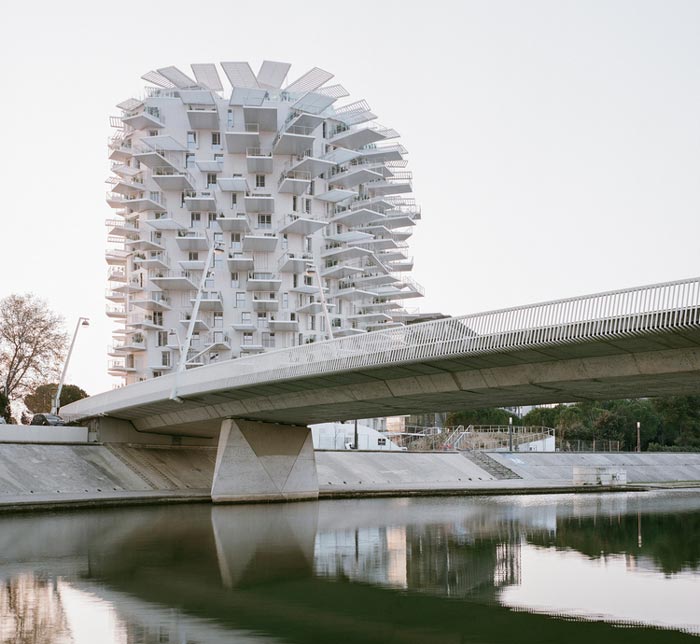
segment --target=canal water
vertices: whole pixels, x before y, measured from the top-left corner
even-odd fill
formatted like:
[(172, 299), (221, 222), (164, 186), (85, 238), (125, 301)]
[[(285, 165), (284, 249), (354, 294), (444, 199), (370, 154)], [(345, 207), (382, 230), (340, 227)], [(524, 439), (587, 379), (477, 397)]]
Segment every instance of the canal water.
[(0, 516), (0, 643), (62, 644), (278, 642), (399, 643), (654, 643), (697, 641), (700, 634), (700, 490), (610, 494), (369, 499), (252, 506), (184, 505)]

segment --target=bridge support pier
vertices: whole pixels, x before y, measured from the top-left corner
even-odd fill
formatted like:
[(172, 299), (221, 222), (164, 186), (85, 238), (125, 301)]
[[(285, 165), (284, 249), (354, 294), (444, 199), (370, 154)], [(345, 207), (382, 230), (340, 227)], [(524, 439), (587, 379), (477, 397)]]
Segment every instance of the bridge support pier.
[(261, 502), (317, 499), (319, 492), (315, 459), (311, 431), (308, 427), (276, 424), (235, 419), (223, 419), (221, 428), (211, 494), (213, 503)]

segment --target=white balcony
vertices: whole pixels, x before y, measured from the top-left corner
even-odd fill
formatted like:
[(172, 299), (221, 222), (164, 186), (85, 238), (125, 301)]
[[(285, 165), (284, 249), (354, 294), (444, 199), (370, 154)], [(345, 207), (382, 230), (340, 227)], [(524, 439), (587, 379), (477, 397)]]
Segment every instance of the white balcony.
[(156, 330), (162, 330), (165, 328), (160, 324), (156, 323), (153, 315), (138, 313), (133, 313), (129, 315), (127, 322), (127, 327), (131, 329)]
[(323, 278), (342, 279), (355, 276), (363, 273), (364, 269), (360, 267), (356, 267), (342, 263), (321, 269), (320, 273)]
[(242, 246), (242, 250), (246, 252), (273, 252), (277, 246), (278, 240), (277, 235), (269, 234), (248, 234), (243, 237)]
[(307, 269), (309, 263), (313, 261), (313, 255), (309, 253), (298, 253), (286, 252), (278, 259), (278, 271), (284, 273), (304, 273)]
[(393, 138), (399, 137), (399, 133), (392, 129), (383, 127), (377, 124), (369, 125), (371, 126), (346, 129), (340, 128), (338, 132), (329, 139), (329, 144), (340, 147), (354, 149), (362, 148), (368, 145)]
[(111, 171), (116, 174), (122, 177), (130, 179), (142, 173), (142, 169), (140, 168), (133, 167), (127, 164), (116, 162), (111, 165)]
[(307, 172), (314, 178), (336, 166), (336, 163), (332, 161), (307, 155), (301, 155), (289, 166), (289, 170), (296, 172)]
[(126, 308), (124, 306), (112, 305), (107, 305), (105, 309), (106, 314), (109, 318), (121, 320), (126, 320), (127, 316)]
[[(297, 313), (302, 313), (315, 315), (316, 314), (323, 313), (323, 303), (316, 301), (312, 302), (297, 308)], [(331, 303), (326, 304), (327, 309), (331, 309), (335, 308), (335, 304)]]
[(205, 211), (210, 212), (216, 210), (216, 199), (213, 191), (203, 191), (195, 193), (191, 193), (187, 197), (186, 195), (184, 200), (187, 210), (196, 212)]
[(243, 354), (261, 353), (265, 351), (264, 347), (260, 344), (240, 344), (240, 352)]
[(272, 194), (250, 192), (245, 195), (244, 202), (246, 213), (273, 213), (274, 211), (275, 200)]
[(241, 253), (229, 253), (227, 259), (228, 268), (230, 272), (244, 272), (254, 268), (254, 261), (253, 256), (240, 254)]
[(117, 177), (110, 177), (106, 182), (111, 185), (111, 190), (114, 195), (122, 195), (128, 198), (140, 197), (145, 189), (145, 187), (142, 181), (134, 179), (125, 179)]
[(129, 366), (122, 360), (109, 360), (108, 363), (108, 374), (111, 375), (126, 375), (124, 374), (135, 372), (136, 369), (132, 362)]
[(237, 331), (255, 331), (257, 327), (256, 327), (255, 323), (252, 318), (249, 318), (245, 320), (242, 319), (232, 324), (232, 328)]
[[(223, 299), (220, 291), (203, 291), (201, 295), (200, 303), (199, 307), (201, 311), (212, 311), (223, 312)], [(195, 298), (191, 298), (190, 301), (193, 306), (195, 302)]]
[(164, 117), (157, 113), (151, 113), (145, 110), (144, 111), (133, 115), (122, 117), (121, 120), (124, 124), (136, 130), (146, 130), (161, 129), (165, 127)]
[(254, 312), (275, 312), (279, 310), (279, 300), (275, 297), (271, 297), (271, 294), (265, 293), (254, 293), (252, 301), (252, 307)]
[(207, 336), (202, 339), (204, 346), (210, 351), (226, 351), (231, 350), (231, 341), (228, 334), (219, 330), (214, 330)]
[(278, 230), (279, 234), (288, 233), (306, 235), (310, 235), (321, 229), (329, 222), (313, 219), (292, 213), (285, 215), (282, 225)]
[(192, 130), (219, 130), (219, 115), (216, 107), (205, 107), (197, 108), (191, 107), (187, 110), (187, 114), (190, 126)]
[(350, 301), (370, 297), (374, 297), (377, 293), (352, 286), (350, 287), (342, 288), (330, 294), (330, 297)]
[(370, 331), (384, 330), (402, 327), (405, 326), (403, 323), (395, 321), (392, 319), (388, 321), (380, 321), (373, 323), (368, 323), (366, 326), (367, 330)]
[(108, 229), (108, 235), (117, 237), (132, 238), (140, 233), (139, 232), (138, 221), (134, 222), (126, 221), (122, 219), (108, 219), (105, 223)]
[(223, 171), (223, 160), (217, 159), (201, 159), (195, 161), (195, 165), (199, 171), (207, 173), (219, 173)]
[(336, 148), (326, 153), (322, 158), (334, 165), (343, 165), (353, 160), (361, 157), (362, 153), (357, 151), (344, 148)]
[(248, 274), (248, 277), (246, 283), (246, 290), (259, 292), (264, 291), (278, 291), (281, 286), (281, 280), (274, 273), (260, 272), (253, 272)]
[[(196, 332), (206, 332), (210, 330), (210, 326), (206, 320), (201, 318), (195, 320), (193, 331)], [(179, 320), (180, 324), (188, 329), (191, 321), (191, 314), (187, 314)]]
[(170, 259), (166, 253), (158, 251), (150, 251), (146, 252), (135, 252), (133, 262), (141, 268), (148, 269), (170, 269)]
[(127, 259), (130, 254), (128, 251), (116, 249), (109, 249), (105, 251), (105, 258), (108, 265), (113, 266), (126, 266)]
[(347, 337), (354, 335), (357, 335), (366, 333), (365, 329), (361, 329), (350, 327), (346, 327), (333, 331), (334, 338)]
[(273, 170), (273, 156), (271, 148), (249, 147), (246, 151), (246, 160), (248, 172), (252, 174), (271, 174)]
[(184, 153), (182, 152), (160, 150), (151, 149), (143, 147), (135, 150), (134, 157), (140, 164), (151, 169), (165, 167), (169, 167), (175, 170), (184, 167)]
[(276, 132), (278, 127), (278, 110), (276, 106), (251, 106), (245, 105), (243, 109), (245, 123), (258, 125), (259, 131), (270, 132)]
[[(124, 198), (120, 203), (120, 207), (129, 209), (134, 212), (161, 211), (165, 211), (165, 205), (150, 198), (143, 197), (141, 198)], [(111, 203), (110, 206), (114, 207)]]
[(225, 232), (231, 232), (246, 233), (250, 231), (250, 223), (246, 214), (239, 213), (229, 216), (220, 216), (215, 220), (221, 230)]
[[(381, 226), (386, 229), (393, 230), (399, 228), (403, 228), (416, 225), (412, 215), (406, 214), (397, 215), (387, 216), (382, 215), (381, 220)], [(368, 227), (367, 230), (372, 230), (372, 227)]]
[(145, 340), (141, 334), (131, 334), (124, 340), (113, 345), (112, 346), (110, 355), (123, 355), (126, 353), (131, 353), (142, 352), (146, 350), (146, 344)]
[(274, 316), (269, 320), (269, 330), (275, 332), (297, 332), (299, 329), (299, 323), (294, 313)]
[(362, 207), (351, 210), (345, 210), (335, 213), (331, 219), (332, 223), (340, 223), (346, 226), (361, 226), (384, 219), (384, 215), (377, 211), (365, 207)]
[(108, 270), (108, 274), (107, 279), (110, 281), (124, 283), (126, 282), (125, 262), (118, 262), (120, 263), (111, 264)]
[(259, 126), (255, 123), (247, 123), (242, 130), (230, 131), (226, 131), (224, 135), (227, 151), (232, 154), (240, 154), (245, 153), (248, 148), (256, 148), (260, 147)]
[(364, 160), (371, 162), (379, 162), (402, 161), (404, 154), (407, 154), (407, 150), (400, 144), (391, 145), (379, 147), (373, 147), (361, 151), (361, 155)]
[(351, 166), (347, 169), (328, 178), (329, 184), (339, 187), (347, 189), (360, 184), (383, 179), (383, 174), (373, 171), (361, 166)]
[(391, 270), (397, 272), (408, 272), (412, 271), (414, 266), (414, 262), (413, 258), (408, 258), (404, 261), (396, 261), (391, 263)]
[(384, 180), (368, 183), (364, 188), (373, 196), (382, 196), (408, 193), (412, 192), (412, 185), (410, 180), (405, 180), (391, 179), (389, 180)]
[(313, 134), (315, 127), (311, 127), (298, 125), (293, 125), (278, 133), (273, 142), (273, 150), (275, 154), (286, 155), (300, 155), (313, 148), (315, 138)]
[(195, 290), (198, 288), (194, 278), (190, 272), (185, 270), (176, 271), (174, 270), (164, 270), (160, 271), (152, 271), (149, 275), (151, 282), (163, 290)]
[(133, 306), (137, 307), (144, 310), (153, 311), (166, 311), (171, 309), (169, 297), (161, 292), (148, 292), (135, 298), (132, 302)]
[(122, 280), (111, 280), (111, 276), (109, 281), (114, 281), (117, 285), (111, 290), (125, 294), (131, 294), (139, 292), (145, 289), (138, 278), (132, 278), (127, 283), (126, 279)]
[(193, 251), (208, 251), (209, 247), (209, 241), (204, 231), (196, 229), (179, 230), (175, 239), (179, 249), (186, 252)]
[(374, 253), (370, 250), (354, 246), (344, 246), (324, 249), (320, 254), (324, 261), (334, 261), (343, 262), (366, 257), (374, 257)]
[(362, 313), (355, 315), (348, 316), (348, 320), (353, 321), (356, 323), (365, 323), (363, 324), (382, 322), (387, 321), (391, 321), (391, 317), (385, 313), (379, 312), (368, 312), (366, 313), (362, 312)]
[(152, 169), (152, 176), (153, 180), (162, 190), (193, 191), (195, 188), (195, 181), (188, 171), (176, 169), (171, 166), (161, 166)]
[(180, 230), (185, 229), (185, 226), (177, 222), (171, 215), (164, 213), (158, 213), (153, 217), (148, 219), (144, 222), (152, 228), (159, 231)]
[(289, 171), (281, 174), (278, 184), (278, 192), (281, 193), (300, 195), (308, 191), (311, 184), (311, 176), (308, 172), (294, 171)]
[(126, 295), (123, 291), (117, 290), (107, 289), (105, 292), (105, 298), (110, 301), (116, 303), (124, 303), (126, 300)]
[(329, 190), (316, 196), (319, 200), (336, 203), (359, 196), (356, 191), (339, 188), (332, 188)]
[(229, 192), (244, 193), (249, 192), (249, 188), (247, 180), (243, 177), (219, 177), (217, 180), (217, 186), (221, 192)]

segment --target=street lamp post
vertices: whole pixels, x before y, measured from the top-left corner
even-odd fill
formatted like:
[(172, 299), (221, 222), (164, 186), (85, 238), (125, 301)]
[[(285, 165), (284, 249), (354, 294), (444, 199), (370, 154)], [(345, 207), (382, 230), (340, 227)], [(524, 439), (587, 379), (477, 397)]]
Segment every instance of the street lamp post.
[(637, 452), (640, 453), (641, 451), (640, 429), (640, 422), (638, 421), (636, 422), (637, 438)]
[(513, 416), (509, 417), (509, 429), (508, 433), (509, 439), (509, 452), (513, 452), (513, 434), (512, 432), (513, 428), (512, 424), (513, 420)]
[(56, 395), (54, 399), (51, 411), (52, 414), (57, 415), (60, 409), (60, 397), (65, 379), (68, 366), (76, 340), (79, 328), (82, 326), (89, 326), (89, 318), (83, 317), (79, 317), (76, 326), (62, 372)]

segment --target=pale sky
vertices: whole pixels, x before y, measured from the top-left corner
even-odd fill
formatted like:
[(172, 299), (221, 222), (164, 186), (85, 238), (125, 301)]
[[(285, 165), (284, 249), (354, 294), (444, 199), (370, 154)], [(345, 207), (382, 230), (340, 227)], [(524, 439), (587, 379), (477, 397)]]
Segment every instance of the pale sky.
[(458, 315), (611, 289), (697, 276), (700, 233), (700, 2), (675, 0), (396, 1), (358, 0), (340, 5), (323, 1), (267, 2), (31, 2), (8, 4), (0, 28), (0, 53), (3, 64), (3, 99), (0, 103), (4, 135), (0, 169), (4, 198), (0, 234), (0, 296), (30, 291), (48, 300), (50, 307), (65, 316), (70, 334), (79, 315), (91, 317), (91, 327), (81, 330), (67, 379), (94, 394), (119, 381), (107, 375), (107, 349), (114, 324), (104, 315), (106, 219), (113, 216), (104, 199), (109, 168), (106, 144), (116, 103), (143, 92), (142, 73), (173, 64), (189, 73), (189, 63), (248, 60), (256, 71), (263, 59), (291, 62), (291, 80), (315, 65), (330, 71), (352, 94), (346, 101), (366, 98), (381, 123), (399, 130), (414, 176), (414, 194), (424, 213), (410, 242), (415, 261), (413, 277), (425, 287), (427, 296), (408, 305)]

